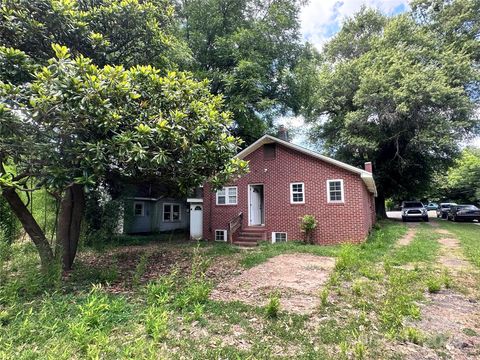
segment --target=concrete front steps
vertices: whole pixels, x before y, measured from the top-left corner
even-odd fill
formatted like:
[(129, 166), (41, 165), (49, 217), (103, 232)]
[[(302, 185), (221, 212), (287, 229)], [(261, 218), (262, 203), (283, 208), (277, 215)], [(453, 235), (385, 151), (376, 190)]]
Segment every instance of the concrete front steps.
[(245, 228), (241, 229), (237, 238), (232, 244), (243, 247), (253, 247), (257, 246), (258, 242), (266, 240), (266, 231), (262, 228), (249, 228)]

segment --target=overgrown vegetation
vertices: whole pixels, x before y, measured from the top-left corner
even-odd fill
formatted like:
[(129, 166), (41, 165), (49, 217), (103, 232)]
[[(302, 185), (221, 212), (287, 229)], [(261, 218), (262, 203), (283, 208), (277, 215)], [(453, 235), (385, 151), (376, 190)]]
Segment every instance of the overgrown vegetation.
[[(302, 243), (264, 244), (255, 249), (243, 252), (223, 244), (167, 242), (151, 242), (153, 237), (143, 238), (146, 251), (137, 255), (128, 274), (121, 273), (124, 257), (118, 257), (103, 268), (96, 268), (84, 263), (72, 272), (68, 279), (48, 287), (35, 267), (28, 269), (24, 264), (38, 261), (35, 250), (29, 242), (17, 242), (9, 247), (3, 258), (3, 280), (0, 285), (0, 358), (30, 359), (39, 357), (120, 359), (125, 358), (190, 358), (195, 359), (218, 358), (328, 358), (383, 359), (388, 356), (385, 342), (411, 343), (442, 351), (446, 340), (429, 338), (413, 324), (421, 317), (419, 305), (427, 292), (449, 287), (449, 274), (436, 272), (432, 267), (438, 247), (433, 246), (435, 239), (426, 223), (419, 225), (417, 235), (409, 245), (396, 248), (395, 243), (407, 231), (403, 222), (380, 222), (364, 244), (323, 247), (306, 245)], [(337, 257), (337, 264), (325, 287), (318, 292), (319, 307), (313, 314), (301, 315), (281, 310), (281, 294), (272, 290), (269, 300), (261, 308), (237, 302), (225, 303), (210, 300), (210, 294), (217, 279), (214, 274), (206, 275), (212, 263), (220, 259), (232, 261), (243, 267), (251, 267), (279, 254), (301, 252)], [(167, 253), (172, 250), (184, 253), (188, 259), (189, 268), (175, 266), (150, 281), (144, 276), (154, 264), (152, 249)], [(127, 275), (125, 287), (111, 286)], [(129, 248), (110, 244), (107, 251)], [(402, 267), (413, 263), (415, 268), (407, 270)], [(90, 249), (89, 258), (96, 256), (95, 250)], [(140, 239), (133, 238), (134, 243), (140, 244)], [(417, 251), (425, 258), (418, 259)]]

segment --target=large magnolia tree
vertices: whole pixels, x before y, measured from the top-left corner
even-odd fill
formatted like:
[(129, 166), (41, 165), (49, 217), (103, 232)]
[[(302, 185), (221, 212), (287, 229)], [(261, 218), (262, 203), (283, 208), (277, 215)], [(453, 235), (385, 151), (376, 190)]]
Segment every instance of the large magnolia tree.
[(172, 2), (168, 0), (128, 0), (124, 1), (110, 0), (5, 0), (0, 7), (0, 44), (7, 47), (13, 47), (23, 51), (37, 62), (45, 62), (55, 55), (50, 44), (57, 43), (68, 47), (74, 56), (81, 55), (88, 57), (98, 66), (111, 65), (123, 65), (127, 67), (138, 65), (151, 65), (161, 69), (170, 69), (181, 68), (192, 62), (191, 53), (186, 44), (179, 35), (179, 27)]
[[(188, 74), (171, 72), (163, 76), (156, 68), (149, 66), (136, 66), (129, 69), (117, 66), (98, 67), (83, 55), (72, 59), (66, 46), (54, 45), (55, 58), (50, 59), (47, 66), (35, 67), (24, 52), (7, 48), (0, 48), (1, 81), (0, 85), (0, 188), (3, 196), (35, 244), (44, 267), (48, 267), (56, 257), (62, 257), (65, 270), (71, 268), (76, 252), (85, 204), (85, 191), (96, 186), (108, 177), (146, 177), (170, 184), (185, 192), (209, 179), (220, 185), (228, 177), (246, 170), (246, 163), (233, 159), (240, 141), (230, 134), (231, 119), (228, 113), (222, 111), (223, 102), (222, 97), (211, 95), (207, 81), (196, 82)], [(51, 247), (44, 233), (19, 195), (23, 191), (28, 193), (44, 187), (60, 201), (55, 247)], [(5, 165), (6, 161), (15, 164), (15, 172)], [(14, 81), (20, 78), (26, 80), (16, 86)]]

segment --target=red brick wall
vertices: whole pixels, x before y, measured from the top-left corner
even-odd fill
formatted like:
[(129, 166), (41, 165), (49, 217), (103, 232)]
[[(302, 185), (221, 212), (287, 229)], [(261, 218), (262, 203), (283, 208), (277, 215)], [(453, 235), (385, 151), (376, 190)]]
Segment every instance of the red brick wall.
[[(244, 215), (242, 225), (245, 229), (248, 225), (248, 184), (264, 184), (265, 232), (269, 241), (273, 232), (287, 232), (288, 241), (304, 239), (300, 229), (300, 218), (307, 214), (315, 216), (318, 222), (318, 226), (314, 234), (315, 241), (320, 244), (331, 244), (345, 242), (360, 242), (364, 240), (374, 221), (371, 208), (373, 199), (359, 175), (277, 144), (276, 158), (272, 160), (264, 160), (262, 147), (248, 155), (245, 160), (249, 160), (250, 172), (233, 183), (228, 185), (238, 186), (238, 198), (237, 205), (215, 205), (216, 199), (208, 184), (204, 188), (204, 237), (213, 241), (215, 230), (227, 230), (228, 222), (241, 211)], [(327, 203), (327, 180), (343, 179), (344, 185), (344, 203), (340, 204)], [(291, 182), (303, 182), (305, 189), (305, 204), (290, 204), (290, 186)]]

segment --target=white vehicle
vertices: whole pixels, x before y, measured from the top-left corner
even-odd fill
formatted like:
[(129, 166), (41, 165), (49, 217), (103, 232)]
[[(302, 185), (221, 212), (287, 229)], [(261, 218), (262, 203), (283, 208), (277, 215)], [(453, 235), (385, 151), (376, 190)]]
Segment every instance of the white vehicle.
[(402, 203), (402, 220), (405, 222), (412, 219), (420, 219), (426, 222), (428, 222), (429, 221), (427, 209), (425, 207), (421, 202), (415, 201), (405, 201), (403, 202)]

